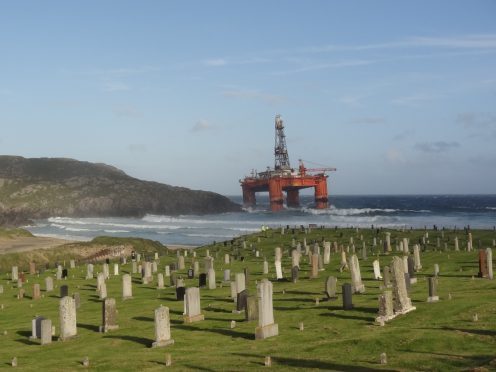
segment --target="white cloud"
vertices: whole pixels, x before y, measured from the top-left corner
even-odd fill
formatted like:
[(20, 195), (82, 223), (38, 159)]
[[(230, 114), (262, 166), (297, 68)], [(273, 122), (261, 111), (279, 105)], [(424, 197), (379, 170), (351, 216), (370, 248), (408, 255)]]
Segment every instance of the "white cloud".
[(135, 105), (127, 104), (129, 105), (125, 105), (115, 106), (112, 110), (115, 115), (119, 117), (126, 118), (139, 118), (143, 117), (143, 113), (134, 106)]
[(230, 89), (232, 90), (226, 90), (222, 92), (223, 96), (228, 97), (246, 99), (260, 100), (266, 103), (271, 104), (280, 104), (286, 102), (287, 100), (285, 97), (278, 95), (266, 93), (255, 90)]
[(209, 131), (217, 128), (206, 120), (202, 119), (203, 120), (199, 120), (191, 129), (192, 132), (198, 132)]
[(446, 152), (452, 149), (460, 147), (460, 144), (457, 142), (435, 141), (437, 142), (428, 142), (416, 143), (414, 147), (417, 150), (427, 153), (439, 153)]
[(228, 64), (227, 60), (220, 58), (216, 59), (212, 59), (206, 60), (204, 62), (205, 65), (215, 67), (224, 66)]
[(108, 92), (128, 91), (130, 90), (130, 88), (127, 84), (120, 82), (104, 82), (102, 87), (103, 91)]

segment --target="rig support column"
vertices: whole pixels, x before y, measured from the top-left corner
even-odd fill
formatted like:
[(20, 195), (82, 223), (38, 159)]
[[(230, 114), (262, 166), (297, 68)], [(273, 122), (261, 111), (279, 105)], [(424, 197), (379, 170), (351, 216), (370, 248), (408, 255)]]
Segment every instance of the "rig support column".
[(269, 181), (269, 192), (270, 206), (272, 211), (279, 211), (283, 209), (283, 194), (281, 180), (280, 178), (271, 178)]
[(319, 209), (324, 209), (328, 207), (328, 202), (327, 181), (327, 177), (323, 176), (325, 177), (321, 177), (316, 180), (316, 184), (314, 188), (315, 190), (315, 198), (316, 208)]
[(256, 205), (256, 199), (255, 192), (250, 188), (246, 186), (244, 186), (242, 187), (243, 197), (243, 201), (244, 207), (251, 207)]
[(287, 192), (287, 206), (290, 207), (298, 207), (300, 206), (299, 199), (299, 190), (297, 189), (288, 189)]

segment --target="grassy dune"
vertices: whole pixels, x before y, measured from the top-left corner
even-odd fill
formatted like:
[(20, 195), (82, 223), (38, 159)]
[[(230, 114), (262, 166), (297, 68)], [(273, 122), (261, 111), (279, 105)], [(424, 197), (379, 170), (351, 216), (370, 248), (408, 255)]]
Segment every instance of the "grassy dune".
[[(5, 288), (0, 300), (4, 307), (0, 312), (0, 366), (5, 367), (15, 355), (21, 370), (76, 370), (82, 368), (81, 360), (88, 355), (93, 370), (162, 370), (165, 365), (165, 353), (171, 353), (174, 367), (178, 370), (225, 370), (234, 371), (257, 370), (263, 368), (264, 356), (271, 355), (273, 362), (272, 369), (289, 370), (300, 368), (350, 371), (387, 370), (463, 370), (479, 367), (496, 370), (496, 280), (478, 279), (478, 252), (453, 251), (453, 232), (446, 232), (442, 244), (449, 239), (448, 252), (435, 248), (436, 239), (442, 233), (431, 231), (428, 251), (421, 254), (423, 269), (418, 275), (418, 283), (412, 286), (410, 296), (417, 310), (393, 320), (382, 327), (374, 324), (381, 281), (373, 280), (372, 230), (318, 230), (306, 235), (298, 231), (294, 235), (301, 242), (305, 236), (308, 243), (322, 237), (346, 246), (353, 236), (367, 293), (353, 296), (354, 311), (341, 310), (341, 284), (351, 281), (349, 272), (338, 273), (340, 254), (331, 253), (331, 262), (317, 279), (310, 280), (308, 260), (304, 258), (301, 263), (300, 280), (295, 284), (288, 281), (274, 282), (274, 317), (279, 326), (279, 336), (260, 341), (254, 341), (254, 332), (257, 322), (245, 322), (244, 315), (233, 314), (234, 304), (229, 298), (230, 286), (219, 287), (224, 268), (231, 268), (232, 278), (246, 267), (250, 270), (250, 293), (256, 293), (255, 281), (262, 279), (262, 256), (266, 255), (270, 265), (269, 279), (274, 280), (273, 249), (278, 246), (290, 251), (292, 233), (281, 236), (278, 231), (246, 236), (248, 249), (239, 251), (246, 259), (224, 264), (224, 253), (231, 253), (231, 247), (220, 244), (196, 249), (201, 269), (206, 247), (212, 256), (219, 252), (215, 264), (218, 286), (215, 290), (201, 289), (201, 305), (206, 321), (187, 325), (182, 322), (183, 303), (175, 300), (174, 288), (156, 290), (156, 284), (142, 285), (138, 274), (133, 275), (133, 300), (121, 300), (121, 276), (111, 277), (107, 283), (108, 296), (117, 300), (119, 330), (103, 334), (97, 332), (101, 321), (101, 304), (95, 291), (96, 280), (84, 280), (86, 269), (84, 264), (69, 272), (69, 280), (56, 282), (57, 287), (67, 283), (70, 293), (80, 292), (82, 305), (77, 314), (78, 338), (64, 342), (55, 341), (50, 345), (42, 346), (28, 339), (31, 331), (31, 320), (36, 314), (50, 318), (59, 332), (58, 309), (58, 289), (39, 300), (16, 300), (17, 289), (8, 284), (8, 273), (2, 272), (0, 282)], [(171, 314), (171, 332), (176, 344), (165, 348), (150, 349), (154, 334), (153, 310), (161, 304), (169, 306)], [(440, 265), (438, 292), (441, 300), (437, 303), (427, 303), (427, 277), (432, 274), (435, 262)], [(338, 300), (322, 301), (325, 277), (329, 275), (338, 276)], [(482, 247), (489, 247), (496, 236), (495, 231), (472, 231), (476, 249), (480, 238)], [(25, 284), (27, 295), (31, 295), (32, 283), (40, 283), (44, 289), (44, 276), (56, 274), (53, 269), (38, 276), (27, 275), (29, 283)], [(412, 244), (417, 241), (424, 231), (414, 230), (404, 232), (392, 231), (392, 240), (408, 236)], [(174, 251), (160, 257), (159, 271), (177, 258)], [(364, 237), (369, 252), (367, 260), (362, 260), (359, 251), (361, 247), (360, 234)], [(389, 255), (378, 254), (381, 267), (390, 263), (393, 255), (403, 255), (395, 252)], [(290, 276), (291, 259), (287, 252), (282, 260), (286, 276)], [(466, 246), (466, 237), (463, 231), (457, 231), (461, 250)], [(379, 357), (382, 352), (387, 352), (388, 365), (380, 365)], [(254, 258), (250, 243), (261, 251), (261, 258)], [(131, 272), (131, 264), (121, 266), (121, 273)], [(186, 286), (195, 286), (199, 281), (185, 279)], [(236, 328), (230, 329), (231, 320), (237, 320)], [(188, 268), (192, 257), (190, 253), (185, 261)], [(299, 322), (304, 322), (304, 332), (298, 329)], [(479, 320), (475, 322), (471, 319), (476, 312)], [(95, 272), (101, 271), (101, 265), (96, 265)], [(320, 304), (316, 305), (315, 298), (321, 298)], [(381, 231), (378, 240), (385, 235)], [(186, 270), (180, 273), (186, 278)]]

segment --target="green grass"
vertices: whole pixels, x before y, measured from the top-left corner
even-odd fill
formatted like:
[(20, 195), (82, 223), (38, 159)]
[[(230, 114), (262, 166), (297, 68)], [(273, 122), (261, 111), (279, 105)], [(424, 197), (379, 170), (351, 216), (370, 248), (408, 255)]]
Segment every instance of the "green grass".
[(13, 239), (19, 237), (32, 237), (33, 235), (28, 231), (24, 229), (19, 228), (15, 228), (1, 227), (0, 225), (0, 238), (3, 239)]
[[(77, 313), (78, 335), (76, 339), (44, 346), (29, 340), (32, 318), (36, 315), (48, 316), (59, 331), (58, 310), (58, 289), (39, 300), (16, 300), (17, 289), (8, 284), (8, 275), (3, 273), (0, 280), (4, 287), (0, 300), (4, 307), (0, 312), (0, 366), (4, 367), (17, 355), (20, 370), (76, 370), (82, 368), (81, 360), (88, 355), (93, 370), (163, 370), (166, 353), (171, 353), (174, 367), (178, 370), (218, 370), (241, 371), (263, 369), (264, 356), (271, 355), (273, 362), (272, 369), (289, 370), (300, 368), (350, 371), (383, 370), (410, 370), (441, 371), (462, 370), (477, 367), (496, 369), (496, 281), (478, 278), (478, 252), (452, 251), (454, 233), (446, 232), (443, 242), (449, 238), (449, 253), (435, 248), (436, 237), (442, 233), (430, 231), (430, 246), (421, 256), (423, 269), (418, 275), (418, 283), (412, 286), (410, 296), (417, 310), (393, 320), (382, 327), (374, 325), (380, 282), (373, 279), (371, 243), (373, 230), (333, 230), (314, 230), (306, 236), (308, 242), (321, 237), (347, 245), (352, 235), (358, 248), (362, 246), (358, 235), (363, 234), (369, 253), (367, 261), (360, 259), (360, 266), (367, 293), (353, 296), (354, 311), (341, 310), (341, 284), (351, 281), (349, 272), (338, 273), (340, 254), (332, 253), (331, 262), (317, 279), (308, 279), (309, 272), (308, 259), (301, 263), (300, 280), (296, 283), (274, 281), (274, 317), (279, 326), (279, 336), (259, 341), (254, 341), (254, 332), (257, 322), (244, 322), (244, 316), (231, 313), (235, 306), (229, 298), (229, 285), (213, 290), (201, 289), (201, 305), (206, 321), (187, 325), (182, 322), (183, 303), (175, 301), (174, 288), (156, 290), (155, 284), (141, 285), (137, 274), (133, 275), (133, 300), (121, 300), (121, 276), (110, 278), (107, 283), (108, 296), (117, 300), (119, 330), (103, 334), (97, 332), (101, 319), (101, 304), (95, 291), (96, 280), (84, 280), (86, 269), (84, 264), (69, 272), (70, 279), (55, 284), (68, 284), (71, 292), (81, 293), (81, 307)], [(246, 236), (248, 248), (239, 250), (245, 261), (236, 260), (224, 266), (224, 254), (232, 249), (221, 244), (197, 249), (201, 269), (207, 247), (212, 255), (218, 250), (215, 266), (218, 284), (222, 277), (224, 268), (231, 268), (232, 277), (246, 267), (250, 270), (250, 293), (256, 293), (255, 281), (262, 279), (262, 256), (266, 255), (270, 265), (269, 279), (274, 280), (273, 256), (276, 245), (290, 250), (291, 235), (271, 231), (257, 243), (257, 235)], [(169, 306), (171, 314), (171, 332), (176, 344), (165, 348), (150, 349), (154, 334), (153, 312), (160, 304)], [(324, 281), (327, 275), (337, 276), (339, 299), (315, 305), (315, 298), (323, 298)], [(432, 275), (434, 263), (440, 264), (438, 291), (439, 303), (427, 303), (427, 276)], [(473, 231), (474, 245), (481, 239), (481, 247), (489, 247), (496, 236), (495, 231)], [(24, 286), (29, 297), (33, 283), (41, 283), (44, 289), (44, 277), (56, 273), (53, 269), (38, 276), (27, 276), (30, 282)], [(392, 231), (392, 240), (408, 236), (415, 243), (424, 231)], [(160, 258), (159, 269), (163, 272), (165, 265), (176, 260), (174, 251)], [(287, 252), (282, 259), (286, 277), (290, 275), (291, 260)], [(391, 262), (393, 254), (378, 256), (382, 267)], [(382, 367), (379, 363), (381, 352), (387, 352), (388, 364)], [(254, 258), (250, 244), (259, 247), (261, 258)], [(466, 235), (459, 231), (460, 249), (465, 247)], [(121, 273), (130, 272), (131, 264), (121, 266)], [(197, 285), (198, 281), (185, 279), (187, 287)], [(302, 242), (304, 234), (296, 231), (296, 238)], [(472, 322), (473, 313), (478, 313), (479, 322)], [(237, 320), (236, 328), (230, 329), (231, 320)], [(299, 322), (304, 322), (304, 332), (298, 329)], [(190, 253), (186, 259), (188, 268), (192, 257)], [(101, 266), (97, 265), (94, 272), (101, 271)]]

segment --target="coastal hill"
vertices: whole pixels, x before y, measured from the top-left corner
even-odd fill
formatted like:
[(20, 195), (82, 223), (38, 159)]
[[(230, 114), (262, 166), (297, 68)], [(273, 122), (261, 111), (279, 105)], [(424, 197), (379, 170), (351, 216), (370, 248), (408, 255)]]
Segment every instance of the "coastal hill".
[(104, 164), (98, 164), (63, 158), (25, 158), (17, 156), (0, 156), (0, 224), (18, 225), (32, 219), (54, 216), (88, 217), (133, 216), (139, 217), (149, 213), (171, 215), (220, 213), (232, 211), (239, 211), (242, 207), (219, 194), (141, 180), (129, 176), (117, 168)]

